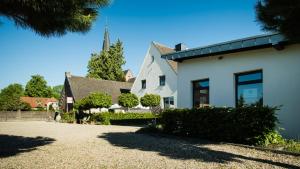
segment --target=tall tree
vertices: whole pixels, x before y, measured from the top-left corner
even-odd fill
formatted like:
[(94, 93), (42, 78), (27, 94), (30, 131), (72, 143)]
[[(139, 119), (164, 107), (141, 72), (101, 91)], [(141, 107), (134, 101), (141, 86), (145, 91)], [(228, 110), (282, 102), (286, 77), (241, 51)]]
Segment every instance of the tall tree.
[(300, 41), (300, 1), (298, 0), (259, 0), (256, 5), (257, 20), (261, 23), (262, 27), (263, 30), (279, 32), (286, 36), (289, 39), (293, 41)]
[(9, 111), (21, 109), (22, 103), (20, 99), (20, 97), (24, 94), (24, 90), (22, 86), (23, 85), (17, 84), (12, 84), (1, 90), (0, 95), (0, 110), (9, 110)]
[(47, 86), (47, 83), (43, 76), (37, 75), (33, 75), (29, 81), (27, 83), (25, 89), (25, 94), (26, 96), (35, 97), (52, 97), (52, 91), (51, 87)]
[(62, 90), (64, 86), (62, 85), (56, 85), (58, 86), (54, 86), (52, 89), (52, 94), (54, 98), (59, 99), (60, 99)]
[(109, 0), (0, 0), (0, 15), (4, 16), (14, 21), (16, 25), (25, 28), (29, 28), (33, 30), (37, 33), (43, 36), (58, 36), (66, 34), (66, 32), (87, 32), (91, 28), (92, 22), (95, 21), (98, 14), (98, 10), (102, 7), (109, 5)]
[(125, 64), (125, 60), (123, 54), (123, 47), (122, 43), (119, 39), (115, 44), (112, 45), (108, 51), (103, 51), (99, 54), (93, 53), (90, 60), (88, 63), (88, 72), (87, 77), (97, 78), (107, 80), (125, 81), (124, 80), (124, 73), (121, 67)]

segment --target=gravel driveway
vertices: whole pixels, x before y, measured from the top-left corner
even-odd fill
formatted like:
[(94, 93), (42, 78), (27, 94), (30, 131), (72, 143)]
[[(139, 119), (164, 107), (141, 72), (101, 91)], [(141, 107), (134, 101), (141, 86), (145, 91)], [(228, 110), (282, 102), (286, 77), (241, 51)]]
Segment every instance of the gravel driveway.
[(178, 140), (174, 138), (162, 137), (134, 133), (140, 127), (111, 126), (65, 124), (50, 122), (0, 122), (0, 168), (28, 168), (32, 169), (37, 168), (130, 168), (134, 169), (139, 168), (221, 168), (300, 168), (300, 157), (251, 149), (238, 146), (208, 143), (203, 141)]

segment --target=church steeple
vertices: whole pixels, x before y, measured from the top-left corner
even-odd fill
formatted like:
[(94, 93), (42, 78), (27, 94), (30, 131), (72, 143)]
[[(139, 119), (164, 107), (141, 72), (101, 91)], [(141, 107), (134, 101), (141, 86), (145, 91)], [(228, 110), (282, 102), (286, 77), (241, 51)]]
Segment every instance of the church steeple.
[(110, 40), (109, 35), (108, 28), (106, 25), (105, 27), (104, 39), (103, 42), (102, 51), (108, 51), (110, 47)]

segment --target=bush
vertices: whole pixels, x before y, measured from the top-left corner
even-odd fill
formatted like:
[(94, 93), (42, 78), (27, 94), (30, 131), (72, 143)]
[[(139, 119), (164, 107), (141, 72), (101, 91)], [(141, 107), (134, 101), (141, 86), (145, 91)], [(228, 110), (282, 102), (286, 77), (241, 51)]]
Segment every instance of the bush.
[(152, 107), (159, 106), (160, 104), (160, 97), (159, 95), (151, 94), (146, 94), (142, 97), (141, 98), (141, 102), (142, 106), (147, 107)]
[(31, 105), (29, 103), (25, 102), (21, 102), (20, 109), (22, 111), (30, 111), (31, 109)]
[(161, 123), (163, 127), (163, 132), (174, 134), (186, 136), (200, 137), (214, 140), (250, 144), (254, 144), (261, 143), (258, 138), (263, 139), (265, 134), (268, 133), (273, 132), (275, 128), (278, 121), (277, 117), (275, 115), (276, 107), (260, 106), (261, 107), (249, 106), (245, 106), (237, 108), (212, 108), (188, 109), (181, 109), (165, 110), (162, 115), (161, 119)]
[(255, 138), (255, 141), (257, 145), (267, 146), (271, 144), (285, 144), (285, 141), (283, 137), (276, 131), (269, 131), (268, 133), (264, 133), (261, 135)]
[(72, 123), (76, 122), (75, 116), (75, 112), (65, 112), (67, 113), (63, 113), (59, 114), (61, 115), (61, 122), (68, 123)]
[(132, 122), (136, 123), (143, 122), (151, 120), (153, 120), (155, 117), (156, 116), (151, 113), (114, 113), (106, 112), (104, 113), (92, 114), (90, 118), (90, 121), (93, 122), (100, 124), (108, 125), (112, 123), (112, 122), (117, 123), (123, 123)]
[(74, 108), (80, 110), (88, 110), (92, 108), (109, 108), (112, 104), (112, 99), (110, 95), (104, 93), (96, 92), (97, 93), (92, 93), (86, 97), (80, 100), (75, 103)]
[(131, 108), (137, 106), (139, 104), (139, 100), (137, 96), (135, 94), (129, 93), (122, 93), (118, 98), (119, 102), (119, 106), (120, 105), (127, 108)]

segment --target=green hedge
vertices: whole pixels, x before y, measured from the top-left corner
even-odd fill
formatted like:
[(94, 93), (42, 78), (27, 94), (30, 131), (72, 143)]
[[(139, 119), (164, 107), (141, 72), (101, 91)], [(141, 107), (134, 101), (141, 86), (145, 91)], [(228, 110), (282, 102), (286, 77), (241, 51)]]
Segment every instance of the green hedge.
[(90, 120), (92, 122), (98, 123), (106, 125), (113, 123), (117, 124), (124, 123), (126, 124), (128, 122), (139, 123), (139, 122), (143, 123), (147, 121), (150, 121), (155, 118), (155, 117), (156, 116), (151, 113), (115, 113), (105, 112), (107, 113), (103, 113), (93, 114), (91, 115)]
[(76, 122), (75, 115), (75, 113), (73, 112), (67, 112), (59, 114), (61, 115), (61, 122), (66, 123), (72, 123)]
[(233, 108), (212, 108), (190, 109), (172, 109), (164, 111), (162, 115), (160, 120), (163, 127), (164, 132), (173, 134), (205, 138), (213, 140), (239, 143), (252, 144), (257, 144), (263, 136), (267, 133), (274, 131), (278, 120), (275, 114), (276, 109), (278, 108), (274, 107), (262, 106), (258, 107), (252, 106), (245, 106), (247, 107)]

